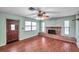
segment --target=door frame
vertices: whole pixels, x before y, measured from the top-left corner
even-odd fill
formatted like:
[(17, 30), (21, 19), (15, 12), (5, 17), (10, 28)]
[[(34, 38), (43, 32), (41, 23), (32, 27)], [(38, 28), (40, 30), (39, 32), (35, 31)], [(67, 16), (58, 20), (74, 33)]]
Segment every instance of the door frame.
[(7, 40), (7, 20), (14, 20), (16, 19), (11, 19), (7, 18), (6, 21), (6, 44), (12, 43), (16, 41), (19, 41), (19, 22), (21, 21), (17, 20), (15, 21), (18, 21), (18, 39), (14, 41), (8, 43)]

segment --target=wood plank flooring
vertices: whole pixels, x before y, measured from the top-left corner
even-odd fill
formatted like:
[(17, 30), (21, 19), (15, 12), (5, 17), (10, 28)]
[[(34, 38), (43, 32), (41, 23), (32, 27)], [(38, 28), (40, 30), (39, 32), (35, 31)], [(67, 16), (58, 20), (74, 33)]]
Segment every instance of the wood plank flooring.
[(34, 37), (33, 37), (20, 41), (8, 44), (6, 46), (0, 47), (0, 52), (72, 52), (79, 51), (79, 50), (76, 45), (76, 44), (63, 41), (50, 38), (41, 36), (36, 36)]

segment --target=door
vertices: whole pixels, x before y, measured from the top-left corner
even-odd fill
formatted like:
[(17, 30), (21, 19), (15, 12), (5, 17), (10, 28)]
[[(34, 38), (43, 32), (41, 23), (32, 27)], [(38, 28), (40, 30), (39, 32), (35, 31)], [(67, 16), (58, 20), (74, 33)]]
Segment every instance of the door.
[(6, 33), (7, 31), (6, 35), (7, 39), (7, 43), (12, 43), (10, 42), (18, 41), (19, 37), (19, 21), (17, 20), (7, 19), (6, 24)]

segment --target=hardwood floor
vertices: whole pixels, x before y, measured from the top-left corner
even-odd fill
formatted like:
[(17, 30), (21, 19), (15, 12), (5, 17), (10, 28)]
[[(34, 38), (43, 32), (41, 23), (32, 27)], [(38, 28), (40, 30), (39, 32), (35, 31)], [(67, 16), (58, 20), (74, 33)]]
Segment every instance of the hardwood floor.
[(0, 47), (0, 52), (26, 52), (24, 51), (29, 52), (72, 52), (79, 51), (75, 43), (71, 43), (60, 40), (58, 40), (46, 37), (40, 36), (36, 36), (34, 37), (28, 38), (28, 39), (16, 42), (12, 43), (2, 47)]

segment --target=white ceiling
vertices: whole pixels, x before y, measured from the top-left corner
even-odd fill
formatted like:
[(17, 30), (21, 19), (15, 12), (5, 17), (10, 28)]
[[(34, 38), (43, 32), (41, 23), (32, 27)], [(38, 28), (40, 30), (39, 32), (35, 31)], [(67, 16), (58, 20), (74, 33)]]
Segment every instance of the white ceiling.
[[(46, 14), (50, 16), (50, 18), (53, 17), (60, 17), (73, 15), (78, 13), (79, 11), (79, 7), (40, 7), (43, 11), (47, 11), (56, 12), (58, 13), (48, 13)], [(17, 15), (22, 16), (34, 18), (38, 17), (37, 16), (37, 11), (32, 11), (27, 9), (30, 7), (0, 7), (0, 12), (3, 12)], [(35, 15), (32, 15), (33, 14)]]

